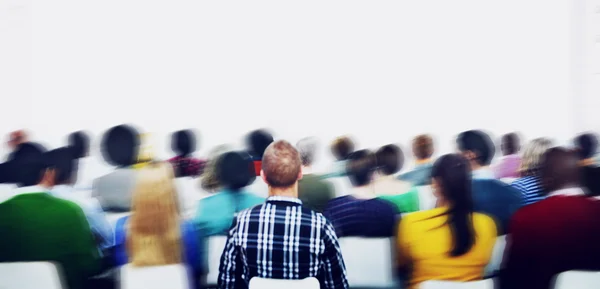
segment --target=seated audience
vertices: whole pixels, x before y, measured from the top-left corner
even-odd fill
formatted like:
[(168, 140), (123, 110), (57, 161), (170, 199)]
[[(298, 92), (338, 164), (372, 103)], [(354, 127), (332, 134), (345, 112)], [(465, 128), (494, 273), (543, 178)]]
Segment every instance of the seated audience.
[(262, 158), (265, 150), (274, 140), (272, 134), (265, 130), (254, 130), (247, 136), (246, 143), (254, 164), (255, 172), (256, 176), (260, 176)]
[(303, 207), (302, 203), (298, 198), (298, 181), (301, 176), (301, 161), (298, 153), (292, 145), (284, 141), (278, 141), (271, 144), (265, 152), (262, 161), (262, 176), (269, 187), (269, 197), (266, 203), (241, 212), (236, 217), (229, 231), (227, 242), (221, 258), (219, 278), (219, 289), (248, 288), (249, 281), (254, 277), (277, 279), (302, 279), (315, 276), (320, 282), (320, 289), (348, 288), (345, 266), (335, 232), (330, 222), (320, 214)]
[(545, 138), (538, 138), (533, 140), (525, 147), (521, 164), (519, 170), (520, 178), (512, 182), (511, 186), (521, 192), (522, 196), (523, 205), (528, 205), (539, 201), (545, 198), (545, 193), (542, 192), (542, 184), (539, 175), (539, 171), (542, 157), (545, 152), (552, 147), (552, 141)]
[(196, 273), (200, 273), (203, 265), (201, 246), (199, 242), (202, 238), (197, 234), (192, 223), (182, 219), (178, 205), (178, 201), (174, 181), (174, 173), (171, 166), (166, 163), (152, 163), (139, 170), (134, 190), (132, 214), (117, 221), (115, 231), (115, 260), (117, 267), (129, 263), (135, 266), (153, 266), (184, 263), (190, 267)]
[(317, 140), (313, 138), (306, 138), (299, 141), (296, 146), (299, 152), (302, 163), (302, 178), (298, 183), (298, 191), (299, 197), (302, 202), (304, 207), (315, 211), (321, 213), (323, 212), (328, 202), (335, 197), (335, 194), (333, 185), (318, 175), (313, 172), (312, 168), (317, 148)]
[(355, 145), (353, 140), (348, 136), (343, 136), (335, 139), (332, 143), (330, 147), (332, 153), (335, 159), (335, 162), (331, 170), (332, 171), (323, 177), (330, 178), (341, 177), (346, 175), (346, 166), (347, 158), (353, 153), (355, 149)]
[(506, 234), (508, 223), (513, 214), (522, 206), (522, 194), (515, 189), (495, 179), (493, 174), (489, 168), (490, 163), (494, 154), (494, 150), (493, 143), (488, 135), (481, 131), (474, 130), (461, 133), (457, 139), (458, 147), (461, 153), (469, 162), (469, 166), (472, 172), (472, 188), (474, 207), (475, 211), (491, 216), (497, 222), (498, 231), (501, 235)]
[(366, 150), (359, 150), (350, 155), (347, 164), (347, 173), (351, 183), (354, 187), (351, 195), (335, 198), (329, 202), (323, 214), (333, 225), (336, 231), (337, 237), (353, 236), (376, 237), (386, 237), (393, 236), (399, 214), (396, 206), (388, 202), (378, 198), (373, 183), (373, 178), (376, 168), (376, 160), (374, 154)]
[(104, 213), (98, 201), (93, 198), (86, 198), (77, 194), (73, 186), (76, 182), (77, 176), (78, 162), (77, 158), (82, 155), (81, 152), (76, 150), (72, 147), (66, 147), (53, 150), (47, 153), (47, 160), (50, 166), (55, 172), (53, 186), (50, 191), (51, 196), (70, 201), (80, 206), (83, 211), (100, 250), (102, 256), (106, 256), (113, 245), (113, 230)]
[(88, 279), (101, 271), (101, 260), (89, 226), (82, 209), (74, 203), (66, 200), (54, 197), (49, 194), (49, 190), (54, 184), (55, 177), (57, 172), (46, 160), (47, 156), (41, 146), (31, 143), (26, 143), (19, 146), (13, 155), (12, 169), (17, 172), (16, 180), (19, 187), (14, 197), (0, 204), (0, 258), (0, 262), (54, 262), (58, 264), (66, 282), (67, 288), (73, 289), (88, 288)]
[(466, 159), (459, 155), (450, 154), (443, 156), (437, 160), (432, 169), (432, 188), (437, 199), (438, 208), (414, 213), (404, 216), (398, 228), (398, 264), (409, 273), (408, 286), (412, 289), (416, 288), (422, 282), (430, 280), (469, 281), (480, 280), (483, 276), (484, 269), (490, 260), (497, 235), (495, 223), (491, 218), (483, 214), (475, 212), (472, 197), (471, 177), (469, 171), (469, 165)]
[(503, 136), (501, 140), (501, 150), (503, 154), (503, 157), (499, 163), (494, 167), (495, 173), (495, 177), (499, 179), (508, 178), (518, 178), (519, 176), (518, 170), (520, 166), (521, 161), (521, 157), (519, 155), (520, 147), (519, 138), (516, 133), (510, 133)]
[(169, 160), (174, 169), (176, 177), (197, 177), (201, 175), (205, 165), (204, 161), (195, 158), (191, 155), (196, 149), (196, 142), (194, 134), (191, 130), (183, 130), (172, 133), (171, 148), (177, 155)]
[(264, 198), (261, 198), (245, 190), (246, 186), (253, 182), (255, 178), (253, 167), (252, 160), (248, 154), (244, 152), (227, 152), (220, 157), (217, 168), (217, 174), (221, 190), (215, 194), (200, 200), (194, 222), (197, 228), (202, 232), (204, 236), (221, 235), (226, 234), (232, 223), (236, 215), (241, 211), (255, 206), (264, 202)]
[(580, 178), (576, 155), (563, 148), (554, 148), (547, 151), (543, 158), (540, 174), (547, 198), (536, 203), (523, 208), (516, 213), (511, 221), (511, 233), (507, 238), (507, 245), (504, 258), (504, 268), (500, 276), (500, 289), (548, 289), (553, 288), (553, 279), (557, 274), (571, 270), (589, 270), (596, 271), (600, 270), (600, 216), (600, 201), (584, 197), (584, 191), (580, 188)]
[(433, 140), (429, 135), (418, 135), (413, 141), (412, 148), (414, 157), (416, 158), (416, 164), (412, 171), (407, 172), (399, 176), (399, 179), (409, 182), (416, 186), (430, 185), (431, 181), (430, 175), (432, 167), (432, 156), (434, 151)]
[(594, 159), (597, 151), (598, 141), (596, 135), (588, 133), (577, 136), (574, 141), (576, 148), (576, 150), (580, 160), (580, 164), (582, 180), (582, 184), (585, 189), (588, 196), (600, 196), (600, 168)]
[(130, 210), (133, 190), (135, 185), (136, 175), (136, 171), (132, 166), (136, 163), (139, 149), (140, 142), (138, 133), (133, 127), (126, 125), (119, 125), (108, 130), (104, 135), (102, 141), (102, 154), (104, 158), (108, 163), (117, 167), (113, 172), (98, 178), (93, 182), (92, 196), (98, 200), (105, 211), (120, 212), (125, 212)]
[(418, 190), (409, 183), (404, 181), (398, 180), (395, 175), (402, 168), (404, 160), (402, 151), (398, 146), (390, 144), (382, 147), (375, 153), (377, 164), (377, 170), (375, 174), (375, 178), (374, 185), (375, 191), (381, 199), (391, 202), (397, 207), (398, 211), (403, 213), (412, 212), (419, 210), (419, 201)]

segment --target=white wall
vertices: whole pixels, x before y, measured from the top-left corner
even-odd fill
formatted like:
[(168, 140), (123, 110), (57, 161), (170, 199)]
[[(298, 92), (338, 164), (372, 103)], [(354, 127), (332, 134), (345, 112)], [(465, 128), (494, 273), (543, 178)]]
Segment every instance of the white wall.
[(22, 123), (51, 146), (61, 145), (67, 132), (84, 128), (97, 135), (112, 125), (128, 121), (152, 133), (160, 156), (168, 156), (167, 133), (177, 129), (193, 126), (201, 132), (202, 153), (216, 144), (239, 141), (244, 133), (256, 127), (271, 127), (279, 137), (295, 141), (306, 135), (320, 136), (325, 143), (340, 134), (353, 133), (364, 147), (372, 147), (391, 142), (406, 144), (417, 133), (428, 132), (437, 135), (441, 152), (453, 151), (453, 138), (459, 131), (474, 128), (485, 128), (497, 135), (514, 130), (522, 131), (528, 138), (550, 135), (564, 142), (588, 120), (582, 107), (587, 99), (572, 76), (581, 68), (573, 61), (575, 48), (574, 0), (507, 0), (500, 3), (473, 0), (401, 1), (211, 1), (53, 1), (31, 0), (31, 43), (21, 40), (22, 49), (7, 40), (26, 35), (28, 26), (23, 24), (21, 30), (5, 29), (1, 40), (22, 56), (12, 67), (20, 69), (30, 63), (31, 71), (13, 76), (11, 67), (0, 71), (18, 78), (10, 89), (30, 98), (30, 120)]

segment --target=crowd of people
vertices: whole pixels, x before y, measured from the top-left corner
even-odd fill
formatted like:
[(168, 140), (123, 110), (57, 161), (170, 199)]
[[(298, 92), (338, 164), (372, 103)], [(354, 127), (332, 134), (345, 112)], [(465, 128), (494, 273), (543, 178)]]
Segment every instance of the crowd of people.
[[(571, 147), (555, 146), (549, 138), (534, 138), (522, 147), (517, 133), (506, 134), (498, 141), (503, 157), (493, 164), (496, 148), (495, 142), (482, 130), (463, 131), (456, 138), (457, 152), (443, 155), (436, 159), (433, 138), (428, 135), (415, 136), (412, 145), (412, 154), (416, 160), (414, 168), (401, 174), (406, 159), (400, 146), (388, 144), (376, 149), (359, 149), (350, 136), (341, 136), (330, 143), (331, 152), (336, 160), (327, 172), (315, 172), (313, 168), (319, 141), (312, 137), (304, 138), (294, 145), (284, 140), (277, 140), (266, 130), (255, 130), (246, 137), (246, 150), (235, 150), (227, 145), (215, 147), (205, 159), (195, 158), (195, 134), (187, 129), (173, 133), (171, 141), (174, 157), (166, 160), (139, 160), (140, 135), (132, 126), (120, 125), (110, 129), (101, 137), (103, 159), (116, 168), (108, 174), (96, 177), (89, 197), (77, 189), (79, 160), (89, 155), (89, 137), (83, 132), (71, 133), (65, 146), (50, 150), (28, 138), (24, 131), (12, 133), (9, 138), (10, 154), (0, 166), (0, 183), (17, 185), (12, 196), (0, 202), (0, 262), (49, 261), (60, 265), (68, 289), (110, 287), (114, 269), (126, 264), (143, 267), (182, 263), (189, 267), (194, 286), (201, 287), (207, 271), (205, 242), (209, 236), (227, 235), (227, 242), (221, 258), (218, 283), (219, 288), (247, 288), (251, 278), (298, 279), (316, 276), (322, 288), (349, 288), (346, 267), (338, 239), (344, 237), (391, 238), (395, 240), (395, 271), (404, 288), (415, 289), (426, 280), (472, 281), (482, 279), (498, 236), (506, 236), (507, 242), (502, 265), (494, 275), (498, 289), (550, 289), (555, 275), (570, 270), (600, 270), (600, 168), (595, 160), (597, 137), (589, 133), (576, 136)], [(194, 179), (197, 190), (209, 196), (192, 200), (184, 198), (176, 185), (177, 178)], [(423, 187), (429, 187), (436, 204), (425, 207), (419, 190)], [(128, 213), (113, 225), (106, 219), (106, 213)], [(343, 191), (335, 185), (338, 180), (348, 180), (351, 186)], [(194, 202), (191, 216), (184, 213), (190, 202)]]

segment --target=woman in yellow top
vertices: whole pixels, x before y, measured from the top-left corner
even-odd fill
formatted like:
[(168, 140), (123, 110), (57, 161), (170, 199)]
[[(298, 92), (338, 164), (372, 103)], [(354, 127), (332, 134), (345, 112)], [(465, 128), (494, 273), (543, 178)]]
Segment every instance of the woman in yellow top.
[(437, 199), (438, 208), (414, 213), (403, 216), (399, 226), (398, 237), (398, 260), (401, 269), (408, 270), (410, 277), (408, 281), (409, 288), (414, 289), (422, 282), (430, 280), (469, 281), (482, 279), (485, 268), (491, 257), (496, 238), (496, 224), (489, 216), (473, 212), (473, 203), (471, 193), (471, 177), (468, 161), (459, 155), (449, 154), (438, 159), (432, 169), (432, 189)]

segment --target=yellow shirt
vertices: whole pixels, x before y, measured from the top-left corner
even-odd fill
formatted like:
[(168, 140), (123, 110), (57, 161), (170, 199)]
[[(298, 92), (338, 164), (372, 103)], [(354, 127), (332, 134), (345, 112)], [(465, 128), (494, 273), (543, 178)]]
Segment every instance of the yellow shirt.
[(409, 284), (410, 288), (414, 289), (417, 284), (429, 280), (470, 281), (482, 279), (486, 265), (490, 261), (497, 234), (495, 222), (489, 217), (483, 214), (473, 213), (473, 225), (475, 233), (475, 243), (466, 254), (456, 257), (451, 257), (450, 252), (453, 246), (453, 241), (449, 225), (446, 224), (448, 216), (444, 213), (448, 208), (437, 208), (430, 210), (408, 214), (403, 217), (399, 225), (398, 240), (398, 260), (400, 266), (408, 266), (412, 269)]

